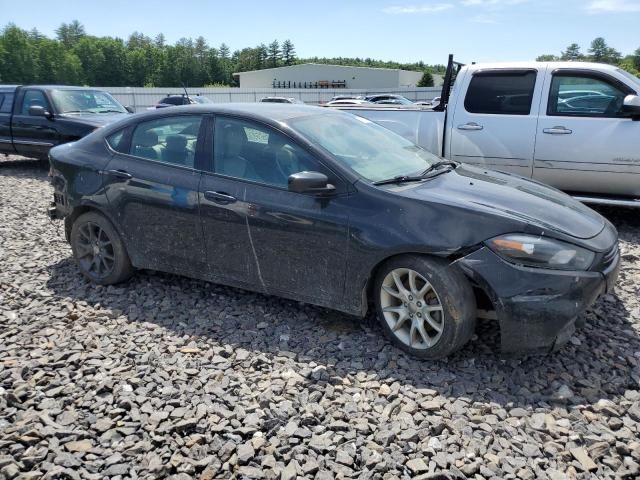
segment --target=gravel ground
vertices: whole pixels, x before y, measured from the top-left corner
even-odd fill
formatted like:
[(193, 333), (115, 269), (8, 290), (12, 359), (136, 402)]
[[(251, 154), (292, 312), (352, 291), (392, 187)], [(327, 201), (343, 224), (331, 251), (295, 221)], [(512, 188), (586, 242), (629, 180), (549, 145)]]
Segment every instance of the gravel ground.
[(498, 338), (494, 324), (483, 324), (474, 340), (462, 351), (442, 362), (417, 362), (386, 343), (376, 325), (320, 308), (174, 276), (142, 272), (121, 288), (91, 286), (76, 271), (59, 222), (55, 226), (43, 215), (51, 194), (44, 167), (15, 157), (0, 164), (0, 478), (134, 479), (139, 478), (313, 478), (534, 479), (639, 478), (640, 470), (640, 214), (631, 210), (602, 210), (620, 229), (623, 266), (616, 293), (600, 300), (587, 314), (587, 326), (559, 352), (546, 356), (503, 358), (496, 354)]

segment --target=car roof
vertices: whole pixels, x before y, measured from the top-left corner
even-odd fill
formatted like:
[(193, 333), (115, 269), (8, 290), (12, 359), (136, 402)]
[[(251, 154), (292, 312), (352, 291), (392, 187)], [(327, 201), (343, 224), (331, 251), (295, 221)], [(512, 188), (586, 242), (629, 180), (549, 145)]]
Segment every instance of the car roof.
[[(192, 113), (228, 115), (237, 115), (249, 118), (268, 122), (273, 121), (285, 121), (293, 118), (314, 115), (326, 114), (328, 110), (322, 107), (299, 104), (277, 104), (265, 102), (256, 102), (252, 103), (203, 104), (197, 104), (173, 107), (169, 110), (171, 115), (182, 113)], [(137, 114), (136, 118), (162, 116), (169, 114), (165, 109), (160, 109)]]
[(21, 87), (26, 88), (38, 88), (56, 90), (77, 90), (98, 91), (105, 91), (101, 89), (93, 87), (76, 86), (64, 85), (49, 85), (46, 84), (42, 85), (21, 85)]

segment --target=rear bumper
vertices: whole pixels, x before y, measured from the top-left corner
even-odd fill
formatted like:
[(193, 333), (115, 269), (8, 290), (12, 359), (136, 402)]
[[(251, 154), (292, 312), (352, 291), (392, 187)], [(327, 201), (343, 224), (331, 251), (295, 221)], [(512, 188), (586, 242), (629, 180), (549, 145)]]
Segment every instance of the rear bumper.
[(500, 326), (502, 352), (506, 353), (548, 351), (565, 344), (576, 329), (575, 319), (592, 305), (600, 295), (612, 289), (618, 276), (620, 265), (620, 256), (617, 252), (603, 271), (569, 272), (520, 267), (504, 261), (485, 247), (457, 261), (466, 274), (485, 291), (494, 305)]

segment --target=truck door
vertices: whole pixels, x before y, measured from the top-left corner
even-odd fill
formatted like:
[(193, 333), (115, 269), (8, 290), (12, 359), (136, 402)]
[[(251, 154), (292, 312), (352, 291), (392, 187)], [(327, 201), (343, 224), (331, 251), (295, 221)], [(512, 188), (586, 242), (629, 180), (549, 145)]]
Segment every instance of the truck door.
[(452, 159), (493, 169), (510, 172), (529, 177), (532, 175), (532, 167), (539, 102), (545, 71), (528, 68), (504, 69), (472, 69), (465, 77), (461, 86), (463, 92), (453, 108), (453, 115), (450, 122), (450, 152)]
[(58, 143), (58, 134), (55, 119), (42, 116), (29, 115), (29, 108), (35, 106), (43, 106), (47, 112), (53, 112), (49, 102), (42, 90), (29, 88), (22, 91), (15, 105), (15, 110), (12, 119), (13, 143), (18, 154), (28, 157), (46, 159), (50, 148)]
[(15, 153), (12, 140), (11, 131), (11, 117), (14, 94), (14, 91), (5, 91), (0, 93), (0, 153), (9, 154)]
[(534, 178), (566, 191), (640, 196), (640, 122), (632, 120), (621, 108), (626, 95), (640, 93), (609, 73), (575, 68), (551, 71), (551, 79), (545, 87), (542, 98), (548, 99), (546, 109), (541, 112), (537, 132), (534, 171)]

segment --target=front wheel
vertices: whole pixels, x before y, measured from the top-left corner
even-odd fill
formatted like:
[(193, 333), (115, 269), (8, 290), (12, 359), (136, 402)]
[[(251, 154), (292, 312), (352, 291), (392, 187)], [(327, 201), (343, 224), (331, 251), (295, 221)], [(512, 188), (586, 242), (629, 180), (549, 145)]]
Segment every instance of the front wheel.
[(89, 212), (79, 216), (73, 224), (71, 232), (70, 241), (75, 260), (82, 274), (95, 283), (103, 285), (115, 284), (127, 280), (133, 273), (133, 268), (125, 248), (116, 230), (107, 218), (96, 212)]
[(459, 269), (442, 260), (415, 255), (408, 255), (395, 258), (386, 263), (377, 274), (374, 287), (377, 315), (383, 329), (392, 342), (406, 352), (416, 357), (433, 359), (445, 357), (463, 346), (471, 338), (475, 329), (476, 309), (475, 298), (469, 282)]

